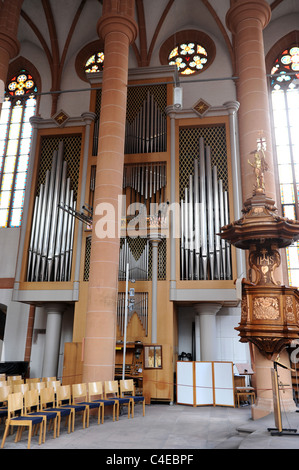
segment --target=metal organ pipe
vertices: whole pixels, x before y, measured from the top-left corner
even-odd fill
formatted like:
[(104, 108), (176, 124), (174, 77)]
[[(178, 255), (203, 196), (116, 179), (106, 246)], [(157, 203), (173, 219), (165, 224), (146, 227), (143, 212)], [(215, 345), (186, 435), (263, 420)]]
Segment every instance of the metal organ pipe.
[(70, 178), (67, 178), (67, 164), (63, 159), (63, 142), (59, 143), (58, 151), (54, 150), (51, 171), (47, 170), (45, 183), (40, 186), (40, 192), (35, 201), (34, 215), (31, 231), (31, 237), (32, 243), (29, 248), (27, 276), (27, 281), (31, 282), (38, 281), (66, 281), (70, 280), (74, 230), (74, 217), (58, 208), (59, 204), (70, 206), (75, 211), (76, 203), (73, 196)]
[(211, 150), (209, 146), (205, 146), (202, 136), (199, 142), (199, 160), (194, 158), (193, 174), (189, 174), (189, 185), (184, 190), (184, 196), (181, 200), (181, 216), (180, 220), (181, 242), (181, 280), (232, 279), (230, 245), (219, 237), (220, 227), (229, 223), (228, 192), (223, 190), (223, 181), (217, 177), (217, 167), (211, 165)]
[(154, 96), (148, 90), (146, 99), (144, 100), (141, 108), (132, 122), (127, 121), (126, 126), (125, 153), (128, 154), (137, 153), (162, 152), (166, 151), (166, 117), (154, 99)]
[[(134, 305), (132, 309), (128, 309), (128, 324), (135, 312), (140, 320), (145, 331), (145, 337), (148, 333), (148, 292), (139, 292), (134, 294)], [(126, 298), (125, 293), (119, 291), (118, 295), (117, 306), (117, 322), (121, 335), (124, 335), (125, 319), (124, 321), (125, 315), (125, 306)]]
[(204, 141), (201, 136), (199, 144), (200, 160), (200, 196), (201, 210), (200, 214), (201, 230), (201, 254), (203, 275), (203, 279), (206, 280), (207, 278), (207, 260), (208, 262), (207, 255), (207, 218), (206, 211), (207, 213), (206, 200), (206, 182), (205, 159), (205, 154)]

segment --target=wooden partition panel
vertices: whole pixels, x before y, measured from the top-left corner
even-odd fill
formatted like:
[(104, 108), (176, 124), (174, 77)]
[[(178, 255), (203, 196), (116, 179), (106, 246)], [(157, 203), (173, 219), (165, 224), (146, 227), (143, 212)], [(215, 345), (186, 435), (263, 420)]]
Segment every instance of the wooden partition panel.
[(233, 363), (217, 361), (205, 362), (177, 361), (177, 403), (196, 406), (205, 406), (209, 405), (218, 406), (235, 406), (234, 391), (234, 386)]
[(183, 362), (177, 362), (177, 404), (185, 404), (194, 405), (194, 362), (187, 362), (181, 361)]
[(204, 405), (214, 405), (214, 398), (213, 375), (213, 363), (209, 362), (194, 362), (195, 374), (195, 387), (196, 391), (195, 398), (195, 406)]

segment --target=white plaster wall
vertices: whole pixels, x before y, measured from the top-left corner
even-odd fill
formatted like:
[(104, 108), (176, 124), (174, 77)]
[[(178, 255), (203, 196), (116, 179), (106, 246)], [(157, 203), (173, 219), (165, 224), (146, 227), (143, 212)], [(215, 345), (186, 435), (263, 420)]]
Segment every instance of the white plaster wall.
[(29, 310), (29, 306), (21, 303), (12, 301), (12, 289), (0, 289), (0, 303), (7, 306), (7, 312), (4, 336), (5, 361), (23, 361), (24, 359), (26, 340), (28, 322)]
[(18, 252), (18, 248), (20, 232), (20, 228), (2, 228), (0, 231), (0, 278), (14, 278), (15, 276), (16, 261)]
[[(238, 333), (234, 328), (238, 326), (241, 313), (240, 308), (222, 308), (216, 316), (217, 344), (217, 351), (216, 360), (221, 361), (231, 361), (234, 363), (243, 363), (250, 362), (250, 358), (248, 344), (240, 343)], [(192, 308), (180, 308), (178, 311), (178, 354), (184, 353), (192, 353), (192, 324), (195, 320), (195, 315)]]

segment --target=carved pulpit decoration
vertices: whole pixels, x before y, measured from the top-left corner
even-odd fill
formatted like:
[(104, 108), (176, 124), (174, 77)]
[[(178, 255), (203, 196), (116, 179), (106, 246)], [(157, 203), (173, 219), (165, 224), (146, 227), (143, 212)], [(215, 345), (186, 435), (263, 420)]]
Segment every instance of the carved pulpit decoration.
[(254, 155), (254, 160), (252, 163), (249, 159), (248, 162), (254, 169), (255, 179), (256, 179), (254, 189), (254, 194), (260, 193), (263, 194), (265, 193), (265, 184), (264, 177), (265, 173), (268, 169), (268, 165), (267, 165), (265, 157), (266, 143), (264, 139), (260, 138), (257, 143), (257, 149), (250, 153)]
[(242, 213), (244, 217), (221, 228), (220, 236), (238, 248), (248, 251), (248, 272), (247, 279), (243, 279), (242, 288), (241, 321), (237, 328), (241, 342), (253, 342), (267, 358), (271, 358), (274, 353), (279, 353), (293, 340), (299, 338), (299, 296), (297, 287), (282, 286), (275, 276), (281, 261), (279, 250), (290, 245), (299, 238), (299, 221), (280, 217), (277, 212), (274, 201), (267, 196), (265, 191), (264, 174), (268, 167), (265, 158), (265, 142), (259, 138), (256, 151), (252, 152), (254, 156), (254, 162), (247, 161), (253, 167), (255, 180), (252, 197), (244, 202)]

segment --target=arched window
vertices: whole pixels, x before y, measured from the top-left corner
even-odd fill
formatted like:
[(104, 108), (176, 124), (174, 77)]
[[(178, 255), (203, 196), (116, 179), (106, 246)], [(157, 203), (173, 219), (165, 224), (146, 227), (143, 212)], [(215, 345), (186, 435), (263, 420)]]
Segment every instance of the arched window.
[[(271, 90), (274, 128), (280, 192), (283, 216), (292, 219), (299, 219), (299, 121), (298, 117), (299, 101), (299, 49), (296, 45), (287, 49), (284, 49), (274, 62), (271, 72)], [(287, 256), (289, 283), (292, 286), (299, 286), (299, 242), (296, 243), (287, 248)]]
[(2, 106), (0, 121), (0, 227), (17, 227), (21, 225), (29, 156), (31, 141), (32, 127), (29, 121), (30, 117), (35, 114), (36, 106), (35, 92), (37, 91), (33, 77), (25, 70), (21, 70), (18, 74), (14, 75), (9, 81)]
[(94, 54), (86, 61), (85, 66), (85, 73), (93, 73), (102, 71), (104, 66), (104, 53), (102, 52), (98, 52)]
[(200, 70), (204, 67), (208, 60), (208, 55), (206, 50), (202, 45), (195, 43), (192, 42), (179, 44), (169, 53), (168, 60), (169, 65), (176, 65), (181, 75), (190, 75)]
[(177, 32), (168, 38), (161, 46), (159, 55), (161, 64), (164, 65), (176, 65), (180, 75), (187, 76), (197, 74), (206, 70), (212, 63), (216, 54), (216, 48), (214, 43), (210, 37), (201, 31), (195, 30), (185, 30)]

